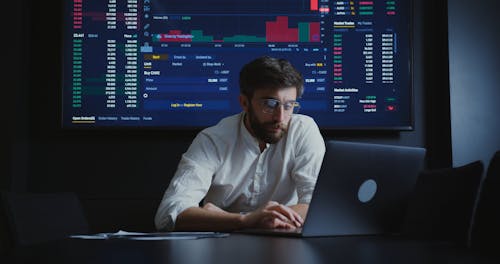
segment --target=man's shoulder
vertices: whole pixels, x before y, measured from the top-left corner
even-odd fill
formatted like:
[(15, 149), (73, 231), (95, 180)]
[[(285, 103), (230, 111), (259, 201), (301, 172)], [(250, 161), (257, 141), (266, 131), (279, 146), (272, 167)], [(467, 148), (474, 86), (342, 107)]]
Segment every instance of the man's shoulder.
[(310, 116), (302, 114), (295, 114), (293, 115), (293, 119), (294, 121), (307, 122), (311, 122), (315, 123), (314, 119)]
[(320, 130), (317, 124), (313, 118), (309, 116), (301, 114), (294, 114), (288, 132), (288, 139), (287, 141), (292, 143), (295, 147), (300, 148), (304, 144), (313, 145), (317, 144), (311, 142), (323, 142), (323, 138)]
[(320, 153), (324, 152), (325, 148), (324, 139), (321, 132), (319, 127), (313, 118), (309, 116), (301, 114), (293, 114), (293, 121), (291, 122), (289, 131), (287, 139), (287, 144), (291, 144), (293, 149), (295, 149), (296, 153)]
[(308, 129), (312, 127), (317, 129), (317, 125), (314, 119), (311, 117), (307, 115), (301, 114), (294, 114), (292, 119), (291, 126), (293, 126), (297, 129)]
[(224, 118), (220, 120), (217, 124), (206, 128), (200, 132), (209, 136), (221, 137), (225, 137), (232, 136), (236, 134), (241, 121), (241, 113), (237, 114), (235, 114)]

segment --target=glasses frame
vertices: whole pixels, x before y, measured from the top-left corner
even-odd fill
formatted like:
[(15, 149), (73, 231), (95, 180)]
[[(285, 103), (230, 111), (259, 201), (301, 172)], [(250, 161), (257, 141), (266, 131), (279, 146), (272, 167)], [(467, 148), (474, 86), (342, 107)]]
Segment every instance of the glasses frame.
[[(264, 98), (262, 99), (258, 99), (259, 106), (260, 106), (263, 113), (268, 114), (274, 114), (278, 107), (284, 106), (283, 107), (283, 111), (286, 115), (297, 114), (300, 109), (300, 103), (296, 101), (292, 100), (293, 101), (280, 102), (282, 101), (272, 98)], [(269, 102), (273, 102), (275, 105), (273, 108)]]

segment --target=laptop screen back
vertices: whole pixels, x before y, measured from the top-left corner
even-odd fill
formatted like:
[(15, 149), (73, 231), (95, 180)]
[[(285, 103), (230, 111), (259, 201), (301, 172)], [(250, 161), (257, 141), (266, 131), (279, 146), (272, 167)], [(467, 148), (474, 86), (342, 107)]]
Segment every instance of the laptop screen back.
[(347, 142), (331, 140), (326, 142), (327, 148), (303, 230), (303, 236), (356, 235), (385, 234), (398, 232), (404, 216), (408, 200), (417, 178), (419, 172), (423, 167), (425, 148), (354, 142)]

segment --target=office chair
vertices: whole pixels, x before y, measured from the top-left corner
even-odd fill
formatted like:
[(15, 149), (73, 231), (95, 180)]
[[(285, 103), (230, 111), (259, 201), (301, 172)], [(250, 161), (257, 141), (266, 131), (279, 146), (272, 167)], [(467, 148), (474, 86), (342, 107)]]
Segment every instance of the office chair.
[(475, 203), (484, 167), (482, 162), (478, 160), (459, 167), (452, 167), (423, 171), (420, 173), (407, 209), (407, 214), (403, 224), (401, 234), (408, 237), (420, 239), (437, 240), (450, 241), (465, 246), (469, 245), (471, 223)]
[(85, 234), (89, 233), (89, 227), (81, 205), (79, 200), (75, 193), (25, 193), (5, 192), (2, 192), (2, 199), (12, 245), (17, 246), (29, 245), (52, 240), (62, 239), (67, 237), (72, 234)]
[(473, 224), (471, 239), (471, 247), (487, 251), (498, 251), (498, 243), (492, 242), (493, 241), (497, 241), (500, 236), (500, 211), (498, 195), (500, 194), (500, 149), (493, 156), (489, 163), (485, 178), (482, 183)]

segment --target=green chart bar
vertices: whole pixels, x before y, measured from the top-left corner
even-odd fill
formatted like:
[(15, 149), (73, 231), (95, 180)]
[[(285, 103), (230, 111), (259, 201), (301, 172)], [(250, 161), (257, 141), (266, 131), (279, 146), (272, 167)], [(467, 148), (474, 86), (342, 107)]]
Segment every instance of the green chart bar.
[(223, 38), (223, 42), (266, 42), (266, 41), (265, 37), (261, 37), (246, 35), (234, 35), (236, 36), (229, 37), (225, 37)]
[(310, 34), (309, 23), (308, 23), (300, 22), (302, 23), (298, 23), (299, 41), (300, 42), (309, 42), (310, 40), (309, 38)]
[(211, 42), (213, 41), (213, 37), (211, 36), (204, 36), (202, 30), (191, 30), (191, 35), (193, 36), (192, 38), (192, 42)]

